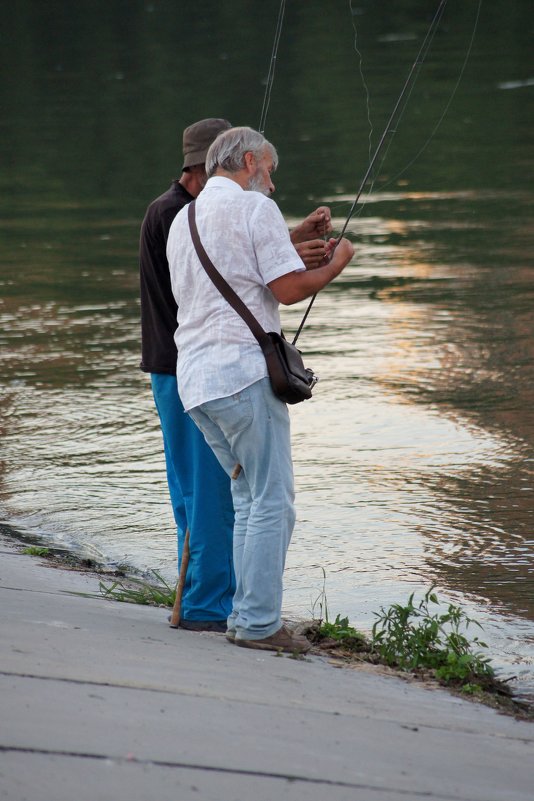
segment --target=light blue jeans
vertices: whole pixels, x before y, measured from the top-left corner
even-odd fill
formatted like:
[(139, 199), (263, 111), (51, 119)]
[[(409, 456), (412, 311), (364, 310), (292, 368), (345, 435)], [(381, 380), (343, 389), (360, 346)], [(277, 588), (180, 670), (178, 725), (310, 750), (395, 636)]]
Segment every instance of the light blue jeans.
[(229, 478), (206, 443), (203, 435), (184, 411), (178, 392), (176, 376), (152, 373), (151, 378), (152, 388), (162, 430), (169, 491), (177, 527), (179, 562), (183, 551), (186, 527), (190, 529), (190, 557), (182, 599), (181, 614), (185, 621), (225, 621), (231, 612), (235, 583), (232, 561), (232, 536), (234, 517)]
[(289, 415), (286, 405), (273, 394), (268, 377), (264, 378), (234, 395), (204, 403), (188, 412), (203, 433), (225, 471), (231, 475), (237, 463), (242, 467), (239, 477), (231, 483), (235, 515), (233, 552), (236, 587), (232, 612), (228, 619), (228, 629), (235, 629), (237, 638), (260, 639), (273, 635), (280, 627), (285, 558), (295, 523), (293, 469), (291, 455)]

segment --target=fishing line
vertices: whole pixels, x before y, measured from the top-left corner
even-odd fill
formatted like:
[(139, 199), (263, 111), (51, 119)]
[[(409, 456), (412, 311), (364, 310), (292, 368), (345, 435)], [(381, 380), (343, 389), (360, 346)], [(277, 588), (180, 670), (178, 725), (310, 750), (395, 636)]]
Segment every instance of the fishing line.
[[(409, 103), (411, 96), (415, 86), (415, 80), (413, 80), (407, 94), (404, 98), (402, 105), (398, 111), (395, 123), (395, 127), (389, 130), (389, 141), (377, 167), (375, 167), (373, 176), (369, 176), (371, 180), (367, 190), (366, 197), (372, 193), (376, 179), (380, 173), (387, 156), (395, 135), (402, 119), (406, 108)], [(416, 60), (417, 68), (417, 72), (419, 71), (430, 47), (433, 41), (437, 28), (437, 24), (432, 34), (428, 39), (427, 45), (423, 54), (421, 49)], [(360, 216), (366, 204), (365, 199), (360, 204), (357, 212), (354, 211), (354, 203), (351, 211), (351, 217), (356, 213)], [(371, 155), (369, 152), (369, 159), (371, 162)], [(353, 0), (349, 0), (350, 5)], [(347, 224), (346, 222), (343, 233)]]
[(452, 103), (462, 79), (468, 62), (470, 57), (476, 34), (478, 27), (482, 4), (482, 0), (478, 0), (478, 5), (473, 28), (466, 54), (456, 83), (441, 115), (426, 141), (416, 154), (403, 169), (381, 187), (383, 189), (389, 186), (398, 180), (418, 159), (426, 149), (432, 140), (442, 123)]
[(352, 0), (349, 0), (349, 7), (351, 14), (352, 25), (354, 32), (354, 49), (358, 57), (359, 74), (365, 91), (367, 120), (369, 128), (368, 141), (368, 155), (369, 161), (371, 160), (372, 148), (372, 135), (374, 130), (371, 117), (370, 106), (370, 95), (363, 71), (363, 56), (358, 46), (358, 32), (354, 17), (356, 12), (353, 9), (352, 4)]
[[(431, 35), (429, 36), (431, 28), (429, 30), (427, 36), (428, 41), (425, 40), (416, 60), (416, 65), (417, 74), (414, 70), (415, 77), (398, 111), (395, 121), (395, 125), (389, 131), (389, 140), (378, 165), (375, 170), (375, 174), (367, 190), (367, 196), (369, 196), (373, 190), (375, 181), (379, 174), (386, 159), (396, 134), (412, 95), (419, 72), (431, 46), (439, 24), (444, 7)], [(349, 217), (346, 221), (341, 236), (342, 236), (354, 212), (354, 207), (360, 198), (357, 197), (354, 203)], [(366, 204), (365, 199), (359, 206), (358, 214), (361, 214)], [(362, 182), (360, 192), (363, 190), (364, 182)], [(389, 185), (392, 181), (390, 181), (382, 187)], [(423, 47), (425, 48), (423, 54)]]
[(270, 64), (260, 119), (258, 131), (263, 135), (264, 133), (267, 115), (270, 103), (271, 91), (273, 86), (276, 63), (278, 48), (283, 25), (283, 20), (285, 9), (285, 0), (281, 0), (271, 56)]
[[(416, 73), (422, 65), (425, 59), (444, 11), (447, 0), (441, 0), (437, 10), (428, 29), (420, 49), (414, 61), (378, 144), (360, 185), (359, 189), (350, 209), (341, 232), (337, 238), (336, 245), (340, 242), (353, 215), (357, 204), (385, 142), (387, 135), (392, 130), (393, 122), (397, 119), (397, 113), (409, 88), (413, 78), (414, 84), (416, 79)], [(296, 343), (317, 296), (317, 292), (311, 299), (293, 340), (292, 345)], [(414, 89), (412, 85), (410, 92)]]
[[(368, 168), (363, 178), (358, 191), (337, 241), (341, 240), (352, 217), (356, 206), (384, 144), (387, 136), (390, 132), (394, 135), (397, 129), (392, 127), (394, 120), (398, 124), (413, 90), (417, 74), (425, 60), (443, 14), (447, 0), (441, 0), (440, 4), (430, 25), (424, 40), (414, 62), (384, 130)], [(409, 88), (409, 92), (405, 102), (402, 106), (403, 100)], [(401, 108), (400, 116), (396, 115)], [(390, 140), (388, 148), (392, 145)]]
[[(351, 21), (354, 33), (354, 39), (353, 43), (354, 49), (358, 57), (358, 64), (360, 76), (365, 93), (366, 109), (366, 113), (369, 130), (368, 137), (368, 158), (370, 163), (372, 155), (372, 137), (374, 128), (371, 117), (370, 100), (370, 94), (363, 70), (363, 54), (360, 50), (358, 43), (358, 31), (355, 20), (355, 14), (358, 12), (353, 9), (352, 0), (349, 0), (349, 8), (351, 15)], [(377, 170), (373, 177), (368, 192), (370, 193), (374, 185), (375, 178), (378, 172)], [(357, 214), (360, 215), (365, 204), (361, 204)], [(324, 238), (325, 242), (329, 239), (325, 232)]]
[[(456, 82), (442, 113), (427, 139), (416, 154), (401, 170), (385, 183), (381, 185), (381, 191), (392, 185), (417, 161), (428, 146), (434, 137), (442, 123), (453, 101), (462, 79), (469, 60), (478, 28), (482, 4), (482, 0), (478, 0), (477, 9), (474, 23), (466, 53)], [(371, 193), (374, 185), (374, 181), (379, 173), (387, 157), (393, 138), (392, 136), (376, 171), (375, 176), (368, 190), (367, 195)], [(415, 84), (413, 84), (405, 101), (403, 108), (398, 117), (396, 123), (396, 128), (398, 127), (410, 98)], [(365, 200), (360, 205), (357, 214), (361, 214), (366, 204)]]

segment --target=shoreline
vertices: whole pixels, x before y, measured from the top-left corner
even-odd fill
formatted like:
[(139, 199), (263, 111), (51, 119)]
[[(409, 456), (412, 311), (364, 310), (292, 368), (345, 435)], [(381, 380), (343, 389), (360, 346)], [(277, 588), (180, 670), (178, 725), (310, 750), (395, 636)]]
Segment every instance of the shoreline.
[(534, 730), (530, 724), (419, 681), (407, 681), (369, 665), (343, 668), (326, 653), (297, 660), (287, 655), (236, 648), (220, 633), (170, 629), (164, 609), (128, 603), (111, 603), (99, 594), (99, 575), (86, 568), (81, 572), (20, 553), (24, 545), (0, 536), (1, 665), (2, 715), (9, 722), (0, 735), (3, 791), (13, 801), (39, 797), (44, 801), (64, 801), (112, 798), (116, 801), (142, 801), (155, 795), (187, 801), (230, 799), (241, 801), (281, 798), (294, 801), (344, 801), (425, 797), (454, 801), (480, 799), (486, 801), (526, 801), (532, 797), (531, 758)]
[[(310, 654), (326, 657), (333, 668), (364, 671), (376, 675), (397, 677), (410, 684), (419, 684), (430, 690), (444, 690), (453, 696), (472, 703), (489, 707), (500, 713), (514, 717), (517, 721), (534, 722), (534, 701), (517, 698), (507, 685), (507, 681), (495, 680), (495, 690), (472, 694), (468, 694), (455, 687), (440, 682), (426, 670), (422, 670), (409, 672), (382, 664), (361, 654), (349, 652), (334, 641), (313, 644)], [(135, 578), (134, 570), (130, 573), (122, 568), (113, 568), (69, 549), (51, 545), (43, 545), (43, 540), (36, 536), (26, 535), (8, 524), (0, 523), (0, 540), (7, 539), (10, 545), (20, 554), (41, 560), (43, 565), (50, 568), (91, 575), (102, 579), (118, 579), (127, 584), (129, 578)], [(47, 554), (38, 554), (24, 553), (32, 547), (47, 549)], [(121, 605), (127, 602), (108, 597), (104, 599)], [(303, 622), (290, 621), (295, 626), (302, 626)], [(162, 605), (157, 608), (170, 609)]]
[(3, 520), (0, 524), (0, 540), (4, 538), (22, 547), (29, 547), (44, 548), (48, 550), (50, 555), (41, 557), (55, 563), (55, 567), (76, 570), (80, 572), (92, 572), (99, 575), (103, 575), (120, 577), (135, 576), (136, 572), (133, 568), (129, 571), (120, 567), (115, 567), (110, 563), (101, 562), (73, 548), (63, 547), (42, 537), (22, 531)]

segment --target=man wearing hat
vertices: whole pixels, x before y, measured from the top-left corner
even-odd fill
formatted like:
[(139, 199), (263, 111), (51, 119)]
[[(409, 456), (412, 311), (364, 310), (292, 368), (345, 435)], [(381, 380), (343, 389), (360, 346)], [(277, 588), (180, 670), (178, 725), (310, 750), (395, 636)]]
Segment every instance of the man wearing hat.
[[(192, 630), (226, 631), (226, 621), (231, 612), (235, 583), (232, 561), (232, 536), (234, 517), (229, 478), (183, 407), (178, 391), (176, 377), (177, 353), (174, 337), (177, 325), (177, 306), (172, 292), (166, 248), (170, 226), (179, 211), (200, 194), (206, 182), (205, 159), (209, 147), (220, 133), (232, 127), (226, 119), (208, 118), (190, 125), (183, 132), (183, 165), (181, 177), (173, 181), (170, 188), (149, 205), (141, 227), (140, 250), (142, 357), (140, 369), (151, 374), (152, 390), (162, 429), (168, 483), (178, 534), (178, 553), (182, 554), (186, 528), (190, 530), (190, 555), (182, 601), (180, 627)], [(319, 207), (291, 232), (291, 240), (308, 269), (318, 267), (324, 258), (326, 243), (318, 237), (331, 232), (330, 213), (326, 207)]]
[(140, 244), (140, 270), (142, 351), (141, 370), (150, 373), (153, 393), (162, 428), (168, 485), (178, 533), (178, 553), (182, 554), (186, 528), (190, 529), (190, 558), (182, 600), (180, 626), (187, 629), (225, 631), (235, 587), (232, 559), (232, 534), (234, 517), (229, 478), (220, 466), (199, 430), (184, 411), (177, 389), (176, 374), (177, 352), (174, 338), (177, 322), (177, 308), (171, 288), (166, 249), (169, 228), (179, 210), (199, 195), (206, 180), (204, 166), (207, 150), (218, 134), (232, 126), (227, 120), (211, 118), (199, 121), (185, 129), (183, 135), (184, 162), (181, 177), (173, 181), (170, 188), (149, 205), (141, 227)]

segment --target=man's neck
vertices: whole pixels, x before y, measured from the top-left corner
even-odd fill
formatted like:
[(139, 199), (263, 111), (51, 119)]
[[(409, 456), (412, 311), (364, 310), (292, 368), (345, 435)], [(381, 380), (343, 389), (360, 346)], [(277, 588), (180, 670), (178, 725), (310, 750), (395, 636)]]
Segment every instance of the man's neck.
[(245, 169), (239, 170), (241, 171), (231, 173), (220, 168), (215, 171), (215, 176), (228, 178), (238, 184), (242, 189), (246, 189), (248, 185), (249, 177), (250, 177), (249, 172)]

